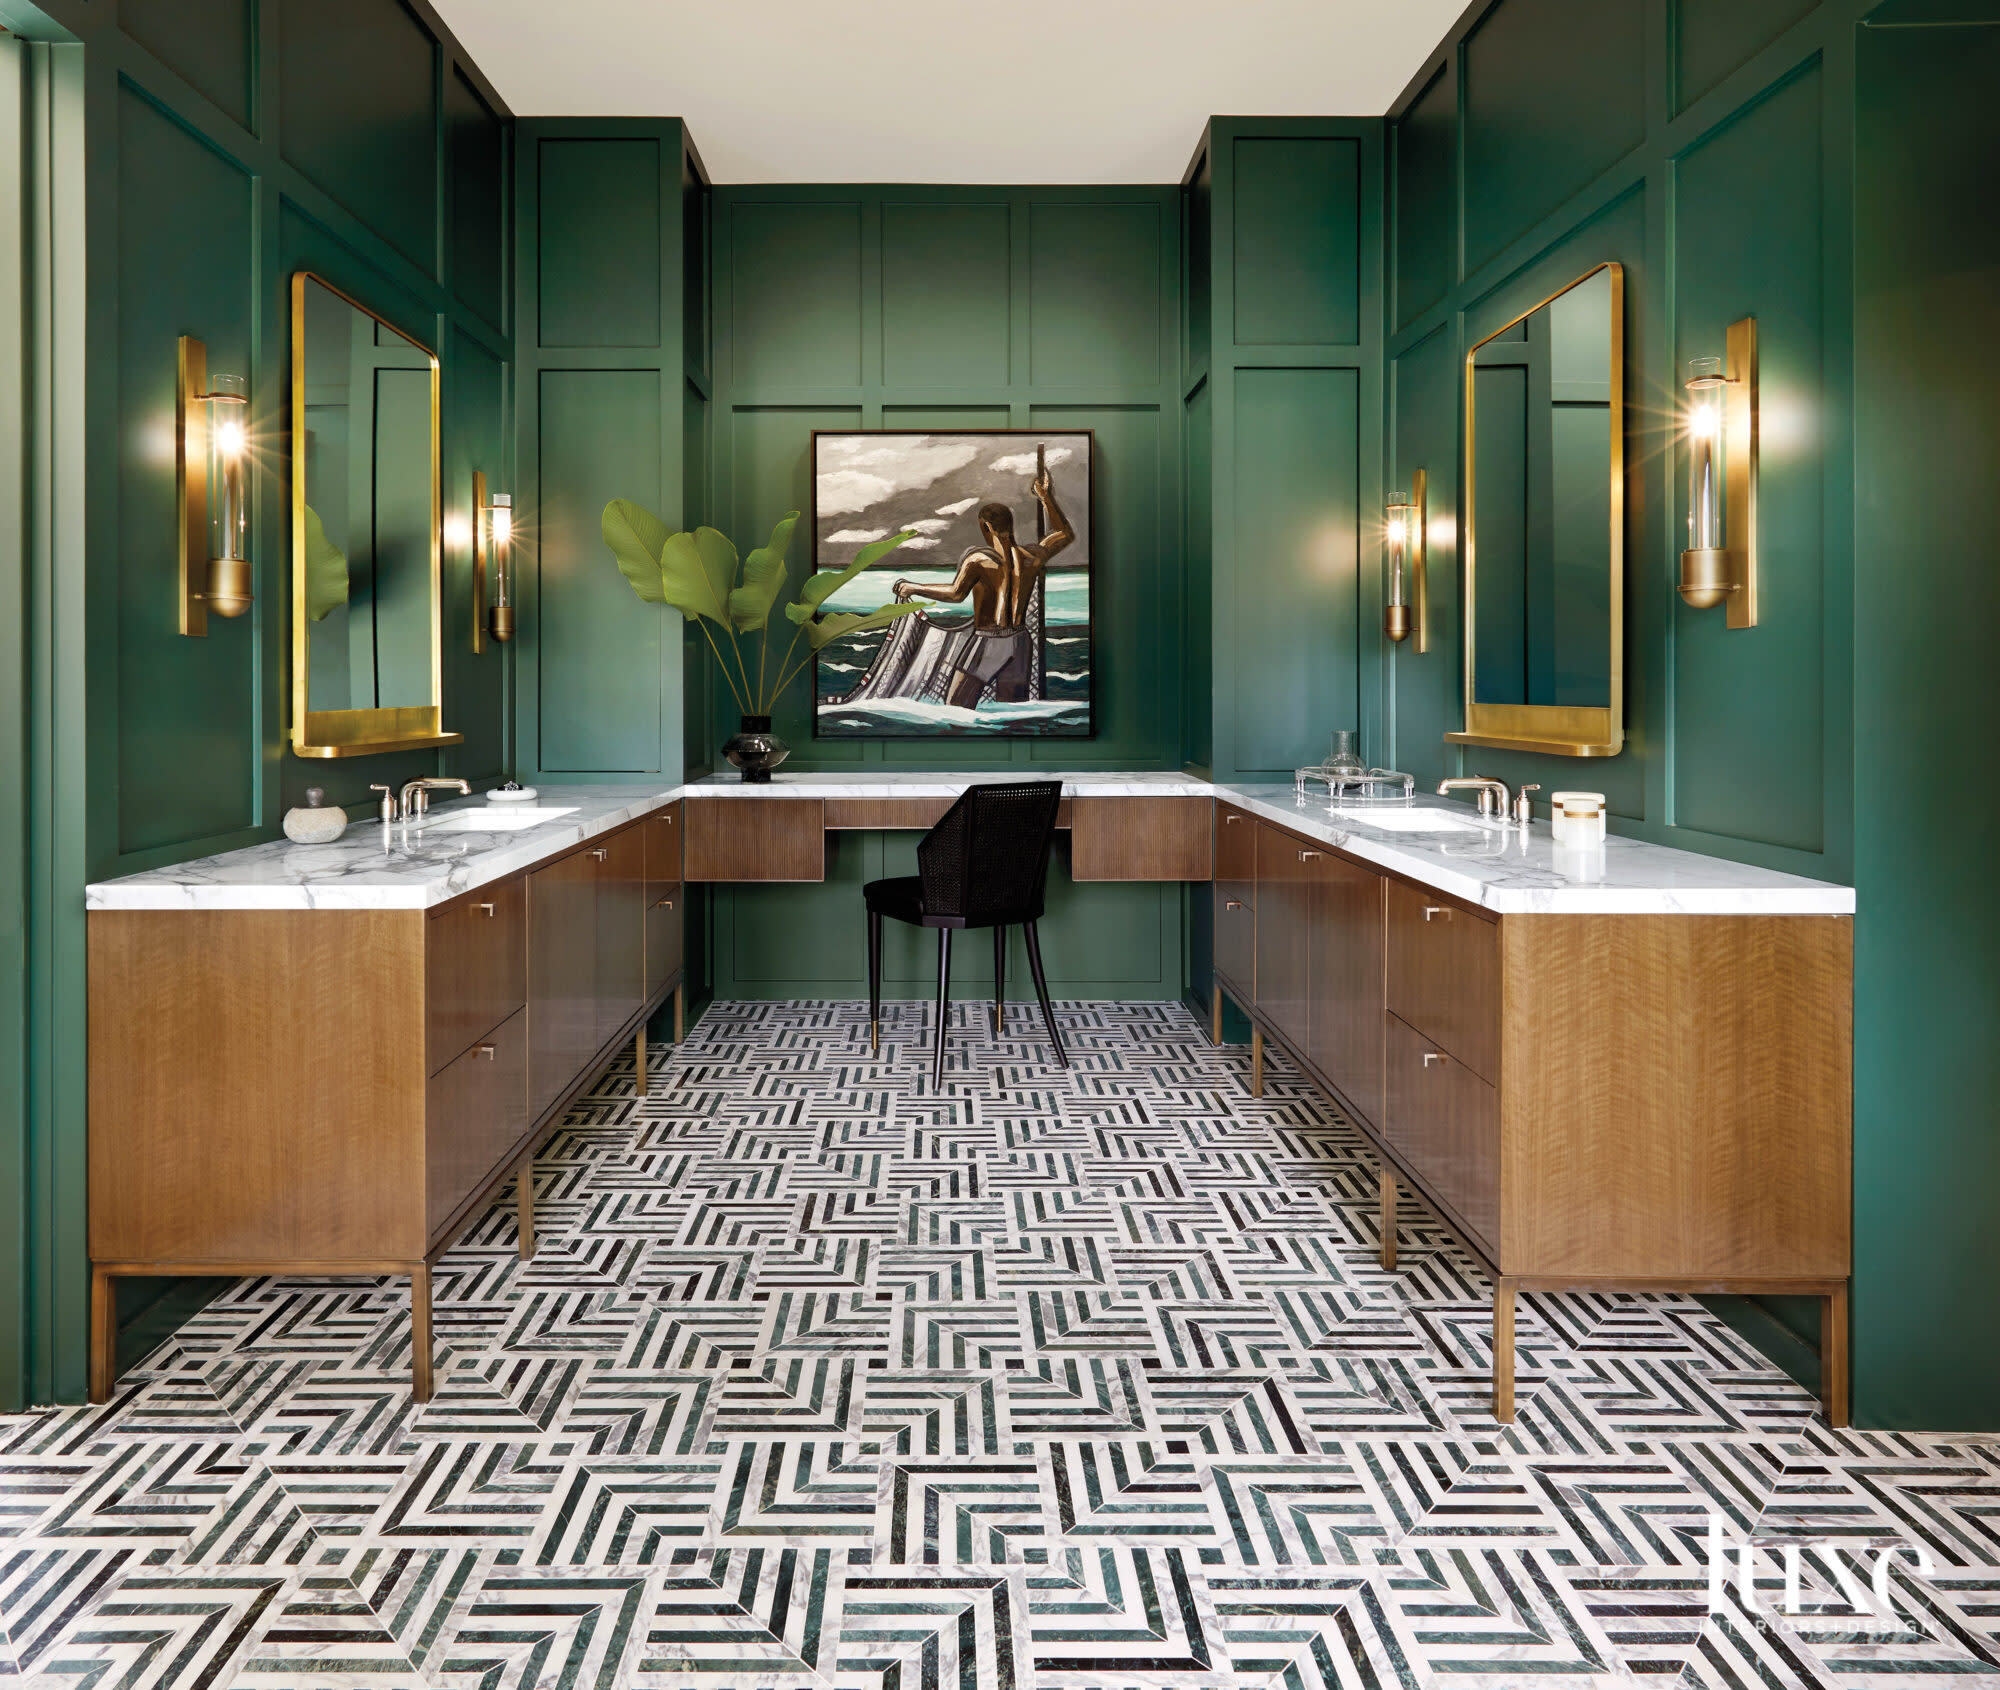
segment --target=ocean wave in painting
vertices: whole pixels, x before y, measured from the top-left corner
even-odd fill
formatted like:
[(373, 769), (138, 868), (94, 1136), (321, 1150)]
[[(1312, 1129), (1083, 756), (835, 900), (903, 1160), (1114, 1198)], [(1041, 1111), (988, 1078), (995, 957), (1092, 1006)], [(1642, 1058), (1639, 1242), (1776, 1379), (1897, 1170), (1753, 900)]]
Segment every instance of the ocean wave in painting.
[(851, 705), (822, 703), (818, 711), (820, 731), (849, 735), (883, 735), (932, 734), (968, 735), (1010, 733), (1087, 734), (1090, 726), (1088, 701), (1043, 700), (1034, 702), (988, 703), (974, 709), (913, 699), (889, 698)]

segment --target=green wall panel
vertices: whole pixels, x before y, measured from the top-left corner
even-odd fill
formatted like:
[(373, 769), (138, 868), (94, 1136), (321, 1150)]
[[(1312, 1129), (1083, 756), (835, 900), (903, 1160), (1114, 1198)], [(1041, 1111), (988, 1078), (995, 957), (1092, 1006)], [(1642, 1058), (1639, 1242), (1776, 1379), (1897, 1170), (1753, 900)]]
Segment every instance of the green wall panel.
[[(1721, 354), (1727, 324), (1747, 314), (1757, 317), (1762, 422), (1759, 487), (1760, 625), (1753, 631), (1729, 631), (1723, 616), (1674, 608), (1675, 820), (1682, 828), (1815, 853), (1825, 846), (1824, 443), (1812, 419), (1825, 415), (1821, 161), (1823, 78), (1815, 65), (1710, 135), (1679, 162), (1676, 199), (1676, 371), (1692, 357)], [(1685, 535), (1686, 475), (1678, 461), (1673, 484), (1676, 532)]]
[(1183, 356), (1190, 381), (1207, 372), (1213, 339), (1212, 306), (1212, 265), (1213, 166), (1205, 147), (1191, 175), (1183, 201)]
[(1454, 214), (1458, 126), (1455, 64), (1447, 63), (1421, 92), (1394, 133), (1394, 166), (1395, 316), (1397, 326), (1406, 325), (1441, 298), (1456, 277), (1457, 234)]
[(542, 138), (537, 145), (537, 339), (543, 349), (602, 347), (656, 348), (661, 342), (661, 212), (658, 190), (662, 151), (657, 138)]
[(1644, 140), (1647, 7), (1624, 0), (1501, 0), (1472, 34), (1465, 49), (1464, 246), (1468, 268), (1475, 268)]
[(283, 156), (289, 163), (428, 273), (437, 262), (436, 44), (429, 32), (399, 0), (288, 0), (281, 10), (269, 8), (278, 23)]
[(255, 0), (119, 0), (118, 19), (123, 31), (191, 85), (236, 123), (247, 126), (250, 117), (252, 52), (251, 19)]
[(890, 386), (1003, 386), (1009, 376), (1011, 315), (1009, 206), (1002, 200), (994, 203), (886, 204), (881, 210), (883, 379)]
[[(464, 742), (442, 753), (443, 772), (472, 778), (504, 771), (507, 765), (506, 705), (507, 647), (488, 638), (483, 653), (471, 650), (474, 561), (470, 544), (447, 544), (444, 551), (443, 650), (446, 697), (452, 701), (447, 727), (464, 734)], [(468, 535), (474, 520), (473, 472), (485, 471), (493, 488), (511, 487), (506, 360), (469, 334), (454, 332), (447, 337), (443, 355), (444, 413), (441, 446), (444, 507), (448, 532), (461, 523)]]
[(661, 506), (660, 375), (640, 370), (542, 371), (537, 399), (539, 436), (537, 546), (532, 612), (539, 693), (540, 767), (545, 772), (656, 772), (662, 769), (661, 652), (670, 613), (639, 605), (602, 544), (601, 513), (609, 499), (627, 497), (656, 510)]
[[(2000, 222), (1971, 208), (1990, 205), (1994, 163), (2000, 152), (2000, 13), (1989, 27), (1860, 30), (1857, 49), (1855, 763), (1871, 777), (1855, 815), (1857, 884), (1855, 1416), (1861, 1425), (1996, 1430), (2000, 1417), (2000, 1230), (1993, 1222), (2000, 1185), (2000, 1043), (1992, 1033), (1999, 1016), (2000, 899), (1992, 888), (1993, 795), (1965, 777), (1968, 746), (2000, 710), (1993, 630), (2000, 627), (2000, 578), (1991, 561), (2000, 521), (2000, 340), (1990, 331), (2000, 287)], [(1958, 814), (1942, 825), (1912, 825), (1902, 806), (1884, 801), (1877, 776), (1891, 770), (1898, 790), (1949, 794)]]
[(259, 733), (255, 617), (212, 619), (206, 640), (178, 633), (175, 429), (178, 336), (192, 333), (208, 342), (211, 371), (250, 374), (253, 337), (253, 184), (244, 171), (127, 87), (118, 98), (118, 407), (127, 425), (119, 431), (117, 697), (117, 849), (130, 854), (256, 826)]
[(1235, 768), (1284, 773), (1323, 754), (1330, 729), (1359, 726), (1357, 578), (1359, 553), (1360, 377), (1352, 369), (1244, 369), (1236, 377), (1233, 553), (1244, 565), (1233, 581)]
[(1030, 380), (1037, 385), (1082, 386), (1092, 384), (1150, 386), (1162, 380), (1162, 328), (1177, 317), (1161, 310), (1162, 207), (1142, 200), (1071, 201), (1038, 197), (1029, 210)]
[(444, 113), (451, 170), (451, 283), (458, 297), (496, 327), (504, 323), (506, 199), (505, 125), (461, 72), (455, 69), (444, 83)]
[(1235, 201), (1234, 292), (1236, 345), (1334, 345), (1360, 342), (1360, 143), (1347, 137), (1242, 136), (1233, 142)]
[(1682, 110), (1709, 91), (1795, 23), (1813, 11), (1816, 0), (1675, 0), (1675, 45), (1677, 106)]
[(729, 283), (732, 318), (732, 377), (737, 384), (777, 383), (799, 386), (850, 386), (862, 380), (862, 254), (861, 208), (858, 202), (787, 200), (779, 201), (742, 200), (735, 204), (731, 228)]

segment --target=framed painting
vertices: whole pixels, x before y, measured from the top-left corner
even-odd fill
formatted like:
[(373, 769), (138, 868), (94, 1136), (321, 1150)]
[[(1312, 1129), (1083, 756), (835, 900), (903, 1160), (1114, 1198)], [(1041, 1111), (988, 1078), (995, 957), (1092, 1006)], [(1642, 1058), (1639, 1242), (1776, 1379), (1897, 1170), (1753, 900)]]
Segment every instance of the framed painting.
[(816, 658), (814, 732), (820, 738), (1089, 737), (1093, 732), (1093, 544), (1094, 435), (1089, 431), (1012, 430), (971, 432), (814, 432), (812, 450), (814, 570), (844, 570), (863, 546), (906, 530), (912, 537), (827, 599), (823, 610), (867, 612), (896, 601), (923, 607), (879, 630), (831, 645)]

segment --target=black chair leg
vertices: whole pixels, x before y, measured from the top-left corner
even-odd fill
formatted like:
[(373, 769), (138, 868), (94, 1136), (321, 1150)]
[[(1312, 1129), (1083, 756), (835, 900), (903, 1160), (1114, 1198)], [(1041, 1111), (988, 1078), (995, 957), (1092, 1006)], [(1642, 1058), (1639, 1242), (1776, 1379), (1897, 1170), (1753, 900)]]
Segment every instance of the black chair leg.
[(933, 1087), (941, 1091), (944, 1081), (946, 1042), (949, 1019), (949, 990), (952, 928), (939, 928), (939, 968)]
[(1024, 925), (1024, 934), (1028, 958), (1046, 1027), (1060, 1066), (1069, 1067), (1068, 1060), (1050, 1001), (1038, 939), (1037, 923), (1029, 922)]
[(996, 1038), (1004, 1036), (1005, 972), (1007, 942), (1006, 937), (1007, 929), (1003, 924), (994, 928), (995, 944), (994, 971), (994, 1031)]
[(871, 1054), (879, 1054), (879, 1034), (883, 929), (883, 915), (871, 909), (868, 913), (868, 955), (871, 1032)]

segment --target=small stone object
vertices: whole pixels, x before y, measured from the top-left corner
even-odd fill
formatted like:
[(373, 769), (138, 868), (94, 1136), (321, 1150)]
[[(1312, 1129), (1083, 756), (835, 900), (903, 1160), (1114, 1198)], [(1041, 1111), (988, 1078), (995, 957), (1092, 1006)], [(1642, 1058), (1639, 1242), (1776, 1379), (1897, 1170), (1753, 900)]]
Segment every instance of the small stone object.
[(306, 791), (306, 805), (288, 810), (283, 819), (283, 829), (288, 838), (300, 844), (326, 844), (338, 839), (345, 831), (348, 821), (346, 811), (338, 806), (326, 805), (324, 790), (314, 786)]

